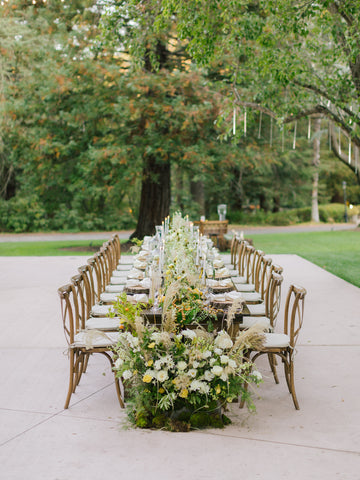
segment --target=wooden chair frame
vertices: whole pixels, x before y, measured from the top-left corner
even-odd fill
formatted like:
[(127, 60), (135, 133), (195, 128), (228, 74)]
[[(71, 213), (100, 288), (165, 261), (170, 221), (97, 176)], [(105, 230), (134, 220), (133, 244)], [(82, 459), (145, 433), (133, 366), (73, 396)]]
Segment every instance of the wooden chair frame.
[[(104, 355), (109, 360), (112, 370), (114, 366), (113, 360), (110, 353), (112, 346), (95, 347), (91, 348), (79, 347), (74, 344), (75, 335), (83, 328), (84, 317), (80, 313), (80, 308), (78, 296), (79, 289), (73, 283), (59, 288), (58, 293), (60, 297), (63, 327), (66, 339), (69, 349), (69, 361), (70, 365), (69, 386), (64, 408), (67, 409), (69, 405), (71, 397), (80, 381), (82, 374), (85, 372), (90, 355), (97, 353)], [(115, 384), (117, 395), (121, 408), (125, 408), (121, 392), (119, 379), (115, 376)]]

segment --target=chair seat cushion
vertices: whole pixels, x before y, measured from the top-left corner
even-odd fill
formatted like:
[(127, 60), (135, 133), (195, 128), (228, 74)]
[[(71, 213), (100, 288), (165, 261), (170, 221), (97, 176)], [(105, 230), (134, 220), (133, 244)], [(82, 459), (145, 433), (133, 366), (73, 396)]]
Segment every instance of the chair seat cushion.
[(236, 286), (237, 290), (243, 292), (254, 292), (255, 290), (255, 286), (254, 284), (244, 283), (237, 283)]
[(123, 271), (115, 270), (112, 273), (112, 277), (128, 278), (127, 277), (128, 273), (130, 270)]
[(126, 276), (124, 277), (112, 276), (110, 279), (110, 284), (113, 285), (125, 285), (127, 280)]
[(107, 285), (105, 289), (106, 292), (109, 293), (119, 293), (123, 292), (124, 288), (124, 284), (119, 284), (121, 285)]
[(96, 317), (103, 317), (107, 315), (112, 309), (112, 305), (94, 305), (91, 310), (91, 316)]
[(105, 292), (100, 295), (100, 300), (105, 303), (113, 303), (117, 301), (118, 299), (119, 293), (115, 293)]
[(268, 317), (264, 316), (257, 316), (259, 317), (253, 316), (243, 316), (243, 321), (241, 325), (242, 328), (250, 328), (255, 325), (258, 325), (267, 330), (270, 329), (271, 325), (270, 320)]
[(289, 336), (285, 334), (273, 333), (267, 333), (266, 332), (265, 337), (264, 347), (269, 348), (285, 348), (289, 346), (290, 344), (290, 340)]
[(96, 330), (89, 330), (87, 331), (82, 331), (75, 335), (74, 340), (72, 347), (87, 348), (89, 349), (94, 348), (107, 347), (111, 347), (117, 344), (119, 340), (121, 333), (119, 332), (107, 332), (107, 333)]
[(123, 272), (127, 272), (132, 269), (132, 264), (118, 264), (117, 267), (117, 271)]
[(247, 303), (248, 302), (261, 302), (263, 301), (260, 294), (257, 292), (248, 292), (240, 291), (241, 295)]
[(244, 276), (240, 276), (236, 275), (238, 276), (232, 276), (232, 281), (236, 284), (244, 284), (248, 283), (246, 281), (246, 277)]
[(119, 331), (120, 319), (119, 317), (112, 317), (114, 318), (106, 317), (90, 317), (85, 323), (86, 329), (91, 329), (106, 331)]
[(265, 308), (265, 304), (261, 303), (263, 304), (259, 304), (251, 305), (252, 304), (247, 305), (249, 311), (251, 316), (265, 316), (266, 312)]

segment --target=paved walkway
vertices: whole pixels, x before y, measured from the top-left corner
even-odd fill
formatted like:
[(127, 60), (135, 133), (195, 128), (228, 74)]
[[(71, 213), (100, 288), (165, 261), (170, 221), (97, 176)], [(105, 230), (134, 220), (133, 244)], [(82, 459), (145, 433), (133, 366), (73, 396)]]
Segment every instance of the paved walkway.
[(177, 433), (137, 430), (126, 427), (126, 413), (119, 408), (111, 373), (106, 358), (90, 359), (88, 372), (82, 379), (68, 411), (63, 410), (68, 380), (68, 362), (56, 289), (68, 281), (83, 261), (82, 257), (0, 257), (0, 366), (0, 480), (59, 480), (113, 478), (136, 480), (220, 480), (258, 479), (270, 480), (290, 478), (294, 480), (321, 479), (360, 480), (360, 387), (358, 367), (360, 363), (360, 342), (359, 323), (360, 289), (295, 255), (272, 255), (274, 261), (284, 267), (284, 293), (292, 281), (307, 288), (305, 320), (297, 348), (295, 369), (297, 393), (301, 410), (295, 411), (281, 371), (279, 386), (274, 383), (266, 361), (258, 362), (266, 380), (255, 392), (256, 414), (251, 414), (232, 404), (229, 414), (234, 423), (224, 429)]
[[(21, 242), (44, 241), (93, 240), (106, 240), (110, 238), (112, 234), (117, 233), (121, 239), (128, 239), (133, 230), (124, 230), (115, 232), (90, 232), (68, 233), (22, 233), (18, 234), (4, 233), (0, 233), (0, 242), (12, 242), (16, 241)], [(244, 227), (236, 225), (229, 225), (229, 233), (233, 230), (239, 231), (243, 230), (246, 235), (262, 234), (267, 233), (282, 233), (286, 232), (293, 233), (312, 231), (328, 231), (351, 230), (356, 229), (357, 225), (353, 223), (340, 223), (338, 224), (304, 224), (289, 226), (261, 226), (257, 227), (250, 226)]]

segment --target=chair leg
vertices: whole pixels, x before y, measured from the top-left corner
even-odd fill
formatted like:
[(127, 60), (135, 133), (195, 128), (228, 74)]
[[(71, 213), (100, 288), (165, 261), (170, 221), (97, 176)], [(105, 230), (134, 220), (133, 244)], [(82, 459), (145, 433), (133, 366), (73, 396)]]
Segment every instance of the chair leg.
[(71, 348), (70, 353), (70, 367), (69, 384), (68, 391), (65, 403), (64, 409), (68, 408), (73, 391), (76, 387), (76, 385), (74, 385), (75, 369), (74, 370), (75, 364), (74, 366), (75, 360), (75, 355), (73, 350)]
[(279, 380), (277, 375), (276, 366), (277, 362), (276, 361), (276, 356), (273, 354), (269, 353), (268, 356), (269, 364), (276, 384), (279, 384)]
[(293, 362), (290, 357), (289, 363), (287, 366), (288, 373), (287, 378), (288, 376), (288, 381), (287, 381), (290, 393), (291, 393), (294, 405), (296, 410), (300, 409), (295, 390), (294, 375), (294, 366)]
[(121, 392), (119, 378), (116, 377), (116, 373), (115, 375), (115, 384), (117, 395), (120, 405), (121, 408), (125, 408), (124, 402), (122, 397)]

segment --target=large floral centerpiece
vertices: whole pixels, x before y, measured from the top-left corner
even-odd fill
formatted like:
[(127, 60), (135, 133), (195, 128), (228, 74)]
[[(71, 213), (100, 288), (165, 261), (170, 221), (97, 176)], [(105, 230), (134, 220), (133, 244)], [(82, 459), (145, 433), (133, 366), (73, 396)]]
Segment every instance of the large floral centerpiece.
[(230, 421), (224, 414), (227, 404), (238, 398), (245, 400), (249, 409), (254, 409), (248, 384), (257, 385), (261, 380), (261, 376), (246, 358), (246, 352), (249, 348), (261, 346), (262, 334), (255, 328), (240, 332), (234, 339), (224, 330), (217, 331), (212, 328), (211, 319), (216, 317), (210, 307), (206, 306), (203, 279), (203, 269), (199, 268), (199, 237), (196, 241), (188, 221), (176, 214), (164, 241), (163, 283), (158, 300), (162, 310), (162, 322), (160, 328), (146, 323), (139, 310), (129, 306), (128, 311), (126, 297), (120, 298), (117, 305), (125, 329), (116, 348), (115, 369), (119, 377), (123, 379), (127, 393), (128, 416), (136, 426), (144, 428), (162, 428), (179, 431), (209, 426), (222, 427)]

